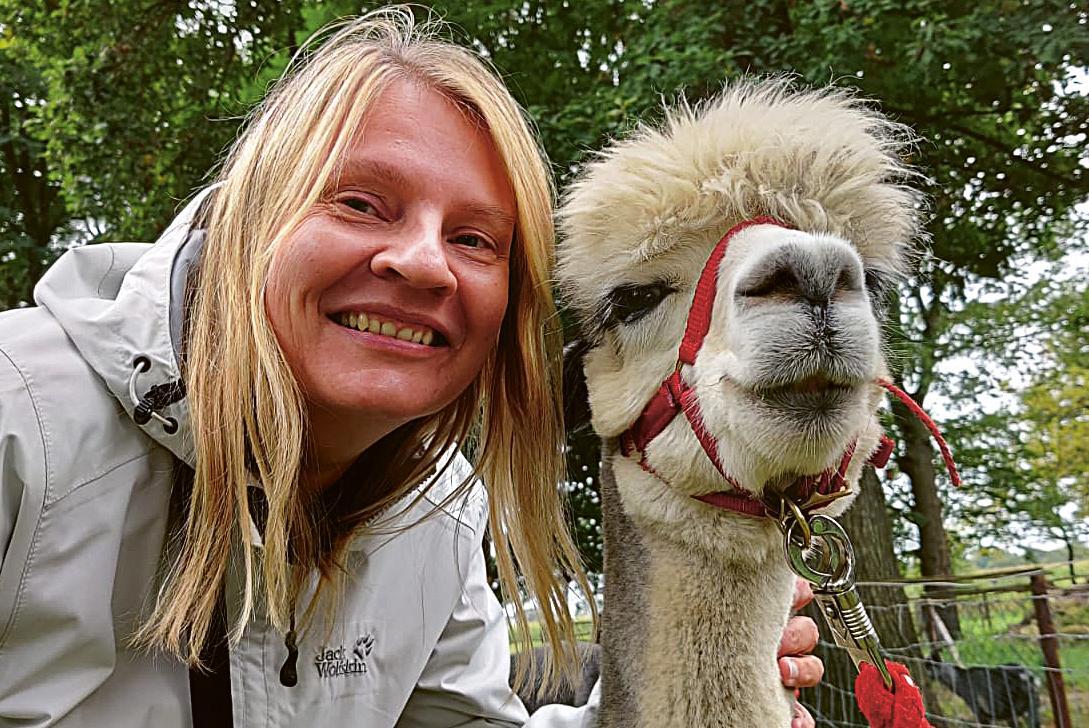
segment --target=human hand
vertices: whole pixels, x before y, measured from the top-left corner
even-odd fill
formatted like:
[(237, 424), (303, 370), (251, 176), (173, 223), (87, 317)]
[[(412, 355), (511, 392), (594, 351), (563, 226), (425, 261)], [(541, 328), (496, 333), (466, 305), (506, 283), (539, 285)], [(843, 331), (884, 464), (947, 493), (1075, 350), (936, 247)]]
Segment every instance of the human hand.
[[(823, 676), (824, 666), (820, 659), (810, 654), (817, 645), (819, 634), (816, 623), (810, 618), (803, 616), (794, 616), (788, 622), (783, 632), (778, 652), (780, 673), (784, 686), (795, 689), (796, 698), (799, 688), (816, 686)], [(810, 584), (799, 578), (795, 583), (792, 611), (797, 611), (813, 600), (813, 595)], [(814, 728), (816, 722), (805, 708), (796, 700), (794, 708), (795, 713), (791, 723), (791, 728)]]

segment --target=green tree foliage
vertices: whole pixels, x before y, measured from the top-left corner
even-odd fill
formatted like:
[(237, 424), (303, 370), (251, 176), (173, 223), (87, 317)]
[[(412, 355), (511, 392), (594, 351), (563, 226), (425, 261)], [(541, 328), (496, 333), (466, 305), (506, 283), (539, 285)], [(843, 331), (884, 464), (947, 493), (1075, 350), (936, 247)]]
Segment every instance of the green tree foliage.
[[(1075, 560), (1074, 544), (1089, 534), (1089, 453), (1089, 368), (1083, 365), (1073, 365), (1060, 372), (1053, 372), (1037, 381), (1022, 394), (1022, 401), (1027, 429), (1024, 444), (1026, 472), (1030, 473), (1038, 496), (1026, 509), (1035, 522), (1064, 543), (1070, 562)], [(1070, 564), (1070, 576), (1075, 579), (1074, 565)]]
[(1, 300), (8, 306), (29, 301), (30, 286), (48, 261), (68, 245), (108, 239), (150, 240), (166, 225), (176, 208), (199, 187), (235, 134), (242, 114), (255, 97), (252, 85), (269, 53), (291, 45), (300, 22), (298, 2), (194, 2), (131, 0), (103, 2), (0, 0), (0, 67), (3, 71), (3, 174), (4, 237), (0, 263)]
[(51, 175), (45, 156), (45, 143), (30, 133), (36, 107), (45, 97), (45, 84), (38, 69), (26, 62), (12, 36), (10, 26), (0, 31), (0, 176), (5, 182), (0, 188), (0, 306), (7, 308), (29, 300), (29, 288), (41, 274), (48, 259), (44, 253), (54, 236), (66, 232), (68, 217), (60, 195), (60, 185)]
[[(886, 112), (912, 126), (922, 139), (911, 161), (932, 180), (932, 238), (893, 318), (891, 334), (897, 379), (922, 403), (935, 388), (952, 400), (960, 395), (937, 366), (952, 349), (962, 350), (955, 315), (980, 287), (1000, 288), (1024, 261), (1057, 256), (1078, 230), (1072, 206), (1089, 195), (1089, 176), (1082, 164), (1089, 121), (1089, 97), (1075, 90), (1074, 70), (1089, 65), (1089, 36), (1084, 9), (1072, 2), (991, 0), (976, 2), (857, 0), (834, 3), (794, 2), (671, 2), (471, 3), (445, 9), (488, 52), (537, 119), (561, 184), (587, 152), (640, 119), (655, 119), (662, 99), (672, 99), (680, 88), (694, 101), (713, 93), (724, 80), (744, 72), (766, 73), (795, 72), (808, 82), (848, 85), (877, 100)], [(896, 407), (900, 469), (910, 477), (899, 501), (917, 526), (924, 573), (941, 574), (951, 570), (932, 449), (924, 428)]]
[(951, 495), (954, 515), (952, 534), (964, 549), (975, 552), (979, 545), (1011, 549), (1027, 541), (1062, 540), (1072, 561), (1076, 542), (1089, 536), (1087, 489), (1087, 444), (1089, 440), (1088, 345), (1085, 339), (1089, 294), (1084, 267), (1056, 266), (1020, 292), (998, 302), (971, 304), (958, 314), (966, 343), (972, 351), (985, 352), (988, 368), (968, 367), (951, 376), (963, 398), (975, 406), (959, 408), (950, 431), (957, 443), (967, 488)]

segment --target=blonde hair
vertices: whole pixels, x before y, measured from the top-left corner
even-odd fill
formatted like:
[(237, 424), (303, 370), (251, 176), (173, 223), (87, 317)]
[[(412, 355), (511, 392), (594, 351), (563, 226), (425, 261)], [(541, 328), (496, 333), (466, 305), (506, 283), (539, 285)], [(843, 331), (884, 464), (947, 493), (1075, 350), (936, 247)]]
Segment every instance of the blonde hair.
[[(558, 659), (547, 671), (546, 682), (575, 673), (574, 623), (567, 609), (566, 584), (573, 577), (587, 595), (591, 592), (567, 528), (563, 496), (563, 426), (560, 405), (561, 335), (549, 285), (554, 239), (552, 220), (553, 189), (546, 161), (522, 111), (494, 72), (476, 54), (438, 38), (439, 22), (415, 23), (411, 10), (396, 6), (335, 24), (315, 51), (310, 41), (255, 112), (225, 161), (214, 198), (204, 217), (207, 236), (188, 320), (184, 367), (197, 461), (179, 551), (153, 613), (136, 638), (198, 665), (219, 592), (230, 556), (230, 532), (240, 533), (244, 547), (245, 589), (242, 610), (231, 631), (237, 640), (260, 595), (273, 625), (283, 631), (292, 617), (299, 576), (317, 568), (326, 584), (337, 571), (351, 534), (432, 472), (450, 446), (472, 439), (476, 443), (474, 470), (490, 492), (489, 523), (503, 595), (511, 602), (522, 649), (528, 653), (531, 637), (519, 587), (536, 600), (543, 636)], [(328, 186), (371, 105), (391, 80), (408, 78), (441, 92), (468, 110), (490, 135), (505, 166), (519, 208), (510, 266), (509, 301), (498, 343), (476, 380), (444, 411), (407, 424), (370, 449), (381, 449), (386, 478), (376, 486), (380, 499), (340, 518), (334, 529), (313, 514), (322, 512), (300, 486), (300, 469), (310, 450), (305, 401), (265, 313), (263, 286), (273, 255)], [(269, 501), (262, 550), (253, 555), (246, 484), (256, 476)], [(470, 483), (464, 481), (450, 499), (464, 494)]]

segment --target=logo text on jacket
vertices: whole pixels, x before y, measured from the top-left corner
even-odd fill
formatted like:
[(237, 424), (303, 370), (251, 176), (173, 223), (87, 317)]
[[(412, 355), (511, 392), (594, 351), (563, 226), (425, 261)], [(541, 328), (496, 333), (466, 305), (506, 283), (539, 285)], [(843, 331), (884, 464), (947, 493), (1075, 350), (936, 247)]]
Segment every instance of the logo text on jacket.
[(314, 664), (320, 678), (331, 678), (364, 675), (369, 673), (368, 658), (373, 648), (375, 639), (374, 635), (369, 633), (359, 637), (351, 649), (343, 644), (335, 648), (325, 647), (315, 655)]

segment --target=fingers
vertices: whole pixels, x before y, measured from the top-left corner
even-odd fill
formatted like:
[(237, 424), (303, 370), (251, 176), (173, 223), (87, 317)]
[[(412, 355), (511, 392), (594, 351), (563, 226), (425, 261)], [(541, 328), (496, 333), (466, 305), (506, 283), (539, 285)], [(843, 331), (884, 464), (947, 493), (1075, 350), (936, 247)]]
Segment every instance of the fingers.
[(812, 590), (811, 584), (807, 581), (799, 577), (795, 580), (792, 607), (792, 611), (798, 611), (813, 600), (814, 596)]
[(811, 618), (803, 616), (791, 617), (784, 629), (778, 651), (778, 656), (791, 655), (804, 655), (810, 653), (816, 648), (819, 637), (819, 632), (816, 624)]
[[(820, 659), (809, 654), (815, 649), (819, 638), (819, 632), (816, 624), (812, 619), (802, 616), (794, 616), (788, 622), (783, 633), (778, 652), (781, 677), (784, 685), (791, 688), (815, 687), (823, 677), (824, 667)], [(798, 578), (795, 583), (793, 606), (794, 611), (801, 608), (814, 599), (810, 583)], [(816, 725), (808, 711), (797, 703), (796, 712), (790, 728), (812, 728)]]
[(807, 709), (800, 702), (795, 702), (794, 707), (794, 715), (791, 722), (791, 728), (815, 728), (815, 721)]
[(816, 687), (823, 676), (824, 668), (822, 661), (818, 658), (813, 656), (806, 656), (802, 657), (779, 657), (779, 666), (782, 682), (786, 687), (795, 688)]

